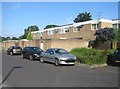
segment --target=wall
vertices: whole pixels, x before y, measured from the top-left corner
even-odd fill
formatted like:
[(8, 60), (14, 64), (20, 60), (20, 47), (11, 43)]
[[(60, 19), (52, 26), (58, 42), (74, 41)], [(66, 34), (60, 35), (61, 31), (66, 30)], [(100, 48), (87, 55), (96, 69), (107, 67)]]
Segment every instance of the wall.
[(112, 24), (110, 23), (104, 22), (100, 22), (100, 24), (99, 24), (101, 29), (106, 28), (112, 28)]
[(88, 43), (89, 42), (78, 39), (58, 39), (60, 40), (55, 39), (53, 40), (51, 40), (51, 48), (62, 48), (67, 50), (68, 51), (69, 51), (74, 48), (79, 48), (83, 47), (87, 48), (88, 47)]
[[(45, 47), (43, 49), (45, 50), (49, 48), (61, 48), (65, 49), (69, 51), (74, 48), (81, 47), (87, 47), (88, 46), (88, 42), (86, 41), (84, 41), (80, 39), (63, 39), (65, 40), (61, 39), (48, 39), (44, 40), (38, 40), (24, 41), (19, 41), (18, 44), (20, 46), (23, 48), (27, 46), (34, 46), (41, 47), (41, 43), (45, 44), (44, 45), (43, 47)], [(15, 42), (14, 41), (11, 41), (7, 42), (3, 42), (2, 44), (4, 47), (6, 51), (8, 47), (15, 45)]]
[[(46, 39), (44, 38), (49, 39), (60, 39), (61, 37), (64, 38), (69, 38), (67, 39), (72, 38), (77, 38), (81, 37), (85, 39), (86, 40), (90, 39), (94, 39), (96, 37), (94, 36), (95, 30), (91, 30), (91, 24), (86, 24), (79, 30), (81, 31), (75, 32), (74, 31), (74, 27), (73, 26), (69, 27), (69, 32), (63, 34), (59, 34), (59, 30), (58, 32), (53, 34), (54, 35), (48, 35), (48, 33), (49, 32), (45, 31), (43, 36), (42, 37), (42, 38)], [(37, 39), (41, 37), (38, 36), (38, 34), (39, 33), (37, 33), (35, 38), (33, 34), (32, 37), (33, 35), (33, 39)], [(60, 29), (56, 29), (54, 30), (58, 30)]]

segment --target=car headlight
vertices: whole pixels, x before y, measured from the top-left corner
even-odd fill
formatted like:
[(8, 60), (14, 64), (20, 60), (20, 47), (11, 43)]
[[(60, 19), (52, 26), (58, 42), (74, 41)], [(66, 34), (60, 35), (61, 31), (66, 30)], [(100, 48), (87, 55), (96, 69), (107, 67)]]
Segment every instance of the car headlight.
[(74, 57), (75, 60), (78, 58)]
[(38, 54), (34, 54), (32, 55), (39, 56)]
[(62, 60), (66, 60), (68, 58), (59, 58)]

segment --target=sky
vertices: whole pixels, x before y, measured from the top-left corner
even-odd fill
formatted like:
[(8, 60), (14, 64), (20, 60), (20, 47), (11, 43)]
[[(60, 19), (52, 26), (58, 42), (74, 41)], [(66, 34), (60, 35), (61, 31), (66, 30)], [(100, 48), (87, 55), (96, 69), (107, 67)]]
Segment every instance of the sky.
[(79, 13), (86, 12), (90, 12), (92, 16), (92, 19), (98, 19), (100, 14), (101, 19), (102, 18), (107, 19), (117, 19), (118, 17), (118, 3), (116, 2), (2, 2), (2, 25), (1, 27), (0, 25), (0, 30), (2, 28), (2, 32), (0, 31), (0, 35), (7, 37), (7, 36), (14, 37), (12, 36), (18, 37), (24, 34), (24, 28), (25, 30), (28, 26), (35, 25), (36, 25), (40, 28), (38, 29), (42, 29), (47, 25), (51, 24), (60, 25), (64, 25), (69, 23), (73, 23), (73, 21), (77, 16)]

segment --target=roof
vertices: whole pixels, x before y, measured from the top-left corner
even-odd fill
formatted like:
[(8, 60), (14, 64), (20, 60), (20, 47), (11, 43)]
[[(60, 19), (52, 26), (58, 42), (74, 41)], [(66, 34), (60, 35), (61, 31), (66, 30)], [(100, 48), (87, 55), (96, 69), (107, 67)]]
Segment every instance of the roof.
[(58, 29), (62, 29), (67, 28), (72, 26), (76, 27), (81, 25), (90, 24), (95, 24), (99, 22), (105, 22), (113, 24), (115, 23), (119, 23), (120, 20), (116, 20), (118, 19), (114, 20), (102, 19), (98, 19), (96, 20), (92, 20), (81, 22), (68, 24), (59, 26), (60, 27), (56, 27), (45, 29), (38, 31), (31, 32), (31, 33), (35, 33), (40, 32), (49, 31)]

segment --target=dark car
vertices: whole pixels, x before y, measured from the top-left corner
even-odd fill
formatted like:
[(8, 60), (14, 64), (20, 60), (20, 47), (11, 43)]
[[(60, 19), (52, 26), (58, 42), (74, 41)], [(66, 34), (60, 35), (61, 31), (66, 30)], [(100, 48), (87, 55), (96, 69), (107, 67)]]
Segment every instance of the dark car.
[(31, 61), (35, 59), (40, 59), (41, 55), (41, 54), (43, 50), (38, 47), (28, 46), (30, 47), (24, 47), (21, 54), (22, 58), (29, 58)]
[(19, 46), (10, 46), (7, 50), (7, 54), (11, 55), (16, 54), (21, 54), (22, 50), (23, 49)]
[(120, 48), (117, 48), (113, 54), (112, 55), (108, 55), (107, 62), (108, 65), (115, 65), (120, 66)]

